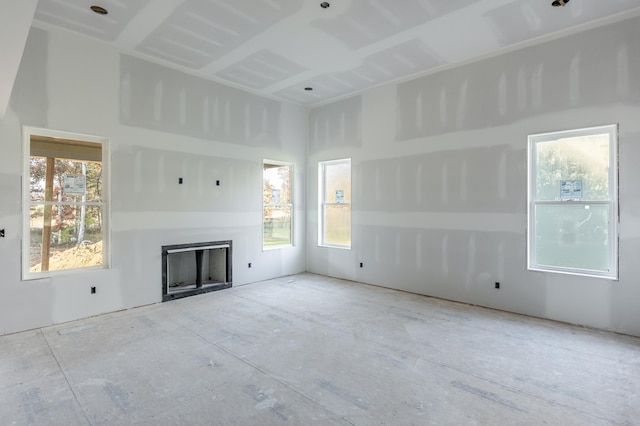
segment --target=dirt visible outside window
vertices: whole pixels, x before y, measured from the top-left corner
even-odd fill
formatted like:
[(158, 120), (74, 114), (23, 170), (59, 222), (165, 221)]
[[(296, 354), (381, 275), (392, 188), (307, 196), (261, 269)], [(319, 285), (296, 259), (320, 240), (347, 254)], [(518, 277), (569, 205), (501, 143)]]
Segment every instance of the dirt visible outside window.
[[(91, 244), (84, 244), (61, 251), (53, 253), (49, 262), (49, 270), (52, 271), (102, 265), (103, 261), (102, 248), (102, 241)], [(30, 267), (30, 272), (40, 272), (41, 265), (39, 263)]]

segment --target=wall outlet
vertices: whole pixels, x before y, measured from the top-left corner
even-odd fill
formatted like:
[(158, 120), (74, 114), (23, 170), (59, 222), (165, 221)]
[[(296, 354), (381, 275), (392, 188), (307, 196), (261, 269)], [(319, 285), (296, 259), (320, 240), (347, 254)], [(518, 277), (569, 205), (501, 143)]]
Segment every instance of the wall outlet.
[(359, 266), (361, 267), (359, 268), (363, 268), (363, 262), (360, 262)]
[(495, 282), (495, 289), (500, 289), (500, 284), (499, 282)]
[(90, 290), (91, 295), (92, 294), (96, 294), (96, 287), (94, 286), (92, 286)]
[(250, 261), (248, 264), (248, 268), (252, 268), (252, 264)]
[(4, 238), (5, 236), (5, 229), (0, 229), (0, 237)]

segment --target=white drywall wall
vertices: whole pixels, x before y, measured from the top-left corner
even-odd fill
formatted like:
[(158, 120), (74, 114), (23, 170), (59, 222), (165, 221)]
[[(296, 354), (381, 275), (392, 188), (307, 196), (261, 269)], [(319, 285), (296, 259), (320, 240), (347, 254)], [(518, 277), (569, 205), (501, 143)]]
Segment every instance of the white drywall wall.
[(0, 66), (0, 119), (4, 116), (9, 100), (29, 31), (38, 2), (38, 0), (23, 0), (19, 1), (5, 0), (0, 0), (0, 52), (2, 52), (2, 66)]
[[(308, 271), (495, 308), (631, 334), (640, 335), (640, 276), (637, 267), (640, 249), (640, 171), (636, 164), (640, 154), (640, 21), (636, 18), (398, 84), (378, 87), (358, 96), (310, 110), (309, 124), (308, 195)], [(615, 123), (620, 124), (620, 281), (526, 271), (527, 134), (578, 128)], [(317, 161), (352, 157), (353, 176), (352, 250), (317, 247)], [(495, 290), (494, 282), (501, 282), (501, 289)]]
[[(640, 198), (636, 160), (640, 155), (640, 20), (634, 19), (403, 83), (379, 87), (356, 97), (314, 109), (308, 116), (304, 108), (263, 99), (123, 55), (101, 44), (63, 32), (32, 29), (7, 111), (0, 121), (0, 194), (0, 228), (6, 229), (6, 237), (0, 240), (0, 334), (160, 301), (161, 295), (160, 245), (231, 238), (234, 242), (234, 285), (302, 271), (311, 271), (548, 318), (639, 335), (640, 279), (634, 262), (640, 257)], [(526, 136), (531, 133), (592, 126), (620, 122), (620, 282), (525, 271), (526, 187)], [(22, 124), (109, 137), (111, 148), (112, 268), (32, 281), (20, 280), (22, 209)], [(317, 161), (346, 157), (353, 158), (353, 247), (350, 251), (317, 248)], [(296, 162), (296, 246), (288, 250), (261, 252), (260, 173), (263, 158)], [(209, 179), (221, 175), (222, 191), (213, 192)], [(144, 74), (150, 82), (135, 86), (131, 83)], [(174, 185), (179, 174), (186, 182), (180, 189)], [(494, 280), (503, 283), (500, 291), (493, 288)], [(89, 286), (97, 286), (98, 294), (90, 295)]]
[[(238, 285), (305, 271), (304, 173), (306, 165), (306, 109), (256, 96), (124, 55), (101, 43), (65, 32), (32, 28), (17, 77), (8, 111), (0, 121), (0, 188), (3, 200), (0, 204), (0, 228), (6, 229), (6, 237), (0, 240), (0, 334), (22, 330), (161, 301), (161, 245), (224, 240), (233, 240), (233, 284)], [(22, 160), (22, 125), (102, 136), (110, 139), (111, 269), (77, 272), (39, 280), (22, 281), (20, 272), (22, 212), (21, 186)], [(295, 247), (262, 252), (262, 163), (265, 158), (295, 163)], [(97, 294), (89, 294), (92, 286), (97, 287)], [(184, 183), (178, 186), (178, 177), (183, 177)]]

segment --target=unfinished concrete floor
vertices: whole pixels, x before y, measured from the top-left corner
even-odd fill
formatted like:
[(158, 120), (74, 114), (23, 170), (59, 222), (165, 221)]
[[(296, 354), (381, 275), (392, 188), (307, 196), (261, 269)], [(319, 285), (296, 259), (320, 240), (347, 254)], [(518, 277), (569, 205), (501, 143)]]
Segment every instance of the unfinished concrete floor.
[(489, 424), (494, 425), (640, 425), (640, 339), (596, 331), (308, 274), (302, 274), (16, 334), (0, 337), (0, 424), (84, 425), (88, 424), (219, 425), (270, 425), (274, 424), (367, 425)]

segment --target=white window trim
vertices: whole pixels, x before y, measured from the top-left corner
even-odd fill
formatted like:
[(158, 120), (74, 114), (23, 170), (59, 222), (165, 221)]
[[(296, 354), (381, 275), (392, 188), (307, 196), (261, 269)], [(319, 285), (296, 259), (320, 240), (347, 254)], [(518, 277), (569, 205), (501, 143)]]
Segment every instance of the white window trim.
[[(262, 220), (262, 239), (261, 237), (263, 251), (269, 251), (283, 249), (295, 246), (295, 235), (294, 231), (295, 227), (294, 194), (294, 174), (295, 170), (294, 163), (275, 160), (263, 159), (263, 179), (264, 177), (264, 165), (267, 164), (278, 166), (288, 166), (290, 169), (290, 179), (289, 183), (290, 195), (290, 203), (286, 204), (279, 204), (277, 205), (284, 206), (290, 205), (291, 209), (291, 228), (290, 232), (291, 236), (291, 244), (283, 244), (265, 247), (264, 242), (264, 209), (265, 205), (263, 201)], [(263, 187), (261, 187), (261, 192), (262, 194)], [(263, 180), (261, 182), (264, 186)]]
[[(110, 155), (109, 138), (96, 136), (29, 126), (23, 126), (23, 171), (22, 186), (23, 198), (22, 219), (23, 223), (22, 246), (22, 280), (33, 280), (64, 275), (83, 273), (87, 271), (105, 269), (110, 268), (110, 213)], [(103, 254), (102, 265), (62, 270), (34, 272), (30, 272), (29, 268), (30, 252), (30, 222), (27, 217), (30, 211), (31, 200), (30, 185), (30, 167), (31, 139), (32, 135), (71, 140), (75, 140), (98, 143), (102, 145), (102, 157), (101, 164), (103, 175), (102, 188)]]
[[(530, 135), (528, 139), (528, 166), (527, 175), (528, 187), (527, 220), (527, 269), (532, 271), (547, 272), (609, 279), (615, 281), (619, 280), (619, 261), (618, 248), (619, 242), (618, 227), (619, 221), (618, 178), (619, 174), (618, 169), (619, 162), (618, 157), (618, 124), (587, 128)], [(610, 271), (602, 271), (543, 265), (538, 264), (536, 260), (535, 241), (535, 205), (584, 205), (591, 204), (609, 205), (609, 259)], [(608, 133), (610, 137), (609, 152), (610, 157), (609, 164), (609, 200), (593, 201), (586, 200), (554, 201), (539, 201), (535, 200), (536, 187), (535, 176), (537, 176), (536, 165), (536, 153), (535, 148), (537, 143), (555, 140), (562, 138), (583, 136)]]
[[(320, 183), (318, 186), (318, 246), (321, 247), (342, 249), (347, 250), (351, 250), (352, 243), (348, 245), (325, 243), (324, 238), (325, 221), (324, 212), (324, 205), (342, 205), (347, 204), (352, 208), (352, 202), (344, 203), (325, 203), (325, 190), (326, 186), (325, 175), (325, 166), (335, 164), (348, 163), (351, 168), (352, 163), (351, 158), (342, 158), (342, 159), (319, 161), (318, 165), (318, 182)], [(353, 173), (351, 172), (350, 192), (353, 194), (352, 190), (353, 182)], [(350, 241), (352, 236), (352, 225), (350, 231)], [(352, 217), (352, 211), (350, 213)]]

